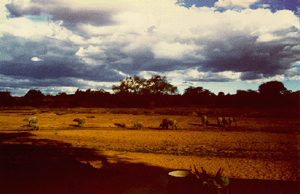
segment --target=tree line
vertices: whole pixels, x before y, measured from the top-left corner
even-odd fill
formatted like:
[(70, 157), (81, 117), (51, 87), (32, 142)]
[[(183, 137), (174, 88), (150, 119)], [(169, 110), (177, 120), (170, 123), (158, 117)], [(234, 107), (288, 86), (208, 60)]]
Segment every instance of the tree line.
[(177, 87), (170, 84), (165, 77), (158, 75), (153, 75), (150, 79), (146, 79), (135, 76), (120, 80), (120, 84), (112, 86), (113, 94), (108, 92), (103, 89), (94, 90), (88, 89), (85, 91), (79, 89), (73, 94), (60, 93), (56, 95), (44, 95), (40, 90), (29, 90), (23, 97), (14, 97), (7, 91), (0, 92), (0, 106), (4, 107), (17, 106), (52, 107), (50, 108), (63, 107), (101, 107), (106, 108), (129, 107), (139, 107), (148, 108), (172, 106), (183, 106), (196, 105), (208, 107), (225, 108), (240, 108), (251, 107), (255, 108), (262, 107), (300, 107), (300, 91), (293, 92), (286, 89), (282, 82), (274, 81), (264, 83), (259, 86), (258, 91), (250, 90), (239, 90), (233, 95), (229, 94), (225, 95), (224, 92), (219, 92), (217, 95), (202, 87), (187, 87), (182, 95), (178, 93)]

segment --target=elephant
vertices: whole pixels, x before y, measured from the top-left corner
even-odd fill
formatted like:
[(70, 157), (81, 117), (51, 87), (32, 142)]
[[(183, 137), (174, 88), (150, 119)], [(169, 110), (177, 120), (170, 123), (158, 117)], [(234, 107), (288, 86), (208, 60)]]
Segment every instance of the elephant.
[(202, 124), (205, 128), (207, 124), (208, 126), (208, 120), (206, 115), (202, 115), (201, 120), (202, 118)]
[(137, 122), (134, 124), (134, 128), (139, 129), (143, 128), (143, 123), (141, 122)]
[(228, 124), (230, 128), (232, 122), (234, 122), (236, 127), (237, 125), (237, 121), (235, 117), (229, 117), (228, 120)]
[(218, 125), (219, 126), (223, 125), (223, 118), (222, 117), (218, 117), (217, 119)]
[(171, 128), (177, 130), (177, 122), (176, 120), (171, 118), (166, 118), (168, 119), (163, 119), (161, 124), (160, 125), (161, 128), (164, 129), (168, 129), (169, 127), (169, 125), (173, 127)]
[(78, 122), (78, 126), (81, 127), (82, 127), (85, 122), (85, 119), (76, 118), (72, 121), (77, 122)]
[(115, 126), (125, 128), (127, 126), (123, 123), (114, 123), (114, 125), (117, 125)]
[(222, 122), (224, 127), (226, 127), (226, 126), (228, 122), (227, 120), (229, 119), (226, 117), (222, 117)]
[(39, 130), (39, 124), (37, 123), (33, 123), (32, 122), (31, 127), (33, 127), (33, 130)]
[(31, 125), (38, 123), (38, 118), (36, 117), (26, 117), (23, 121), (29, 122), (29, 126), (33, 126)]

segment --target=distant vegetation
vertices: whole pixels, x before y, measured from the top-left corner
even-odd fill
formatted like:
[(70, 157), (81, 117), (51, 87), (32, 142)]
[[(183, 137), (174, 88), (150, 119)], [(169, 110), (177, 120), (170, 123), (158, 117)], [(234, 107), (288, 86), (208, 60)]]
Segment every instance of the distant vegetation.
[(160, 107), (177, 106), (190, 106), (194, 105), (206, 107), (217, 108), (266, 108), (287, 107), (300, 108), (300, 91), (292, 92), (286, 89), (282, 82), (274, 81), (268, 82), (260, 85), (258, 91), (250, 90), (238, 90), (235, 95), (229, 94), (225, 95), (224, 92), (220, 92), (216, 95), (203, 87), (188, 87), (181, 96), (178, 92), (177, 88), (166, 81), (166, 77), (156, 75), (149, 79), (142, 79), (137, 76), (131, 77), (121, 80), (119, 85), (114, 85), (111, 89), (115, 92), (112, 94), (102, 89), (94, 90), (89, 89), (85, 91), (79, 89), (73, 94), (60, 93), (56, 96), (48, 95), (44, 95), (40, 90), (29, 90), (25, 96), (21, 97), (11, 97), (10, 92), (4, 91), (0, 92), (0, 107), (22, 106), (45, 107), (53, 108), (64, 107), (82, 107), (125, 108), (147, 108), (151, 109)]

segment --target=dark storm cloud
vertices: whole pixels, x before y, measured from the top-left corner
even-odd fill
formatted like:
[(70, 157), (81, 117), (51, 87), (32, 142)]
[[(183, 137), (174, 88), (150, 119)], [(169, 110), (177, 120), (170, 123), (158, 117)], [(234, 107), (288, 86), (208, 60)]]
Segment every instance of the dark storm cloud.
[[(78, 46), (74, 45), (69, 42), (65, 41), (61, 41), (46, 37), (40, 40), (36, 40), (35, 38), (31, 39), (15, 36), (7, 34), (4, 34), (4, 36), (0, 38), (0, 48), (1, 52), (10, 57), (16, 62), (28, 63), (32, 57), (42, 56), (46, 59), (53, 59), (54, 55), (57, 58), (61, 58), (61, 60), (71, 60), (70, 57), (74, 55), (78, 50)], [(0, 58), (1, 60), (1, 55)]]
[(259, 73), (254, 71), (252, 72), (244, 72), (241, 76), (241, 80), (252, 80), (257, 79), (261, 79), (264, 77)]
[(130, 73), (142, 71), (147, 69), (148, 66), (152, 67), (155, 62), (154, 55), (151, 50), (147, 49), (142, 49), (138, 51), (130, 53), (131, 54), (126, 54), (126, 57), (130, 57), (132, 59), (131, 62), (131, 63), (125, 65), (123, 64), (118, 64), (118, 62), (115, 63), (117, 64), (112, 66), (115, 67), (115, 68), (126, 73)]
[(106, 25), (110, 25), (115, 24), (115, 23), (112, 18), (112, 13), (109, 11), (88, 10), (73, 10), (70, 8), (64, 7), (55, 10), (51, 12), (48, 13), (54, 17), (51, 19), (58, 20), (62, 20), (66, 23), (62, 24), (67, 27), (73, 24), (79, 24), (81, 23), (86, 24), (90, 24), (96, 26)]
[[(126, 57), (132, 58), (132, 63), (126, 65), (122, 64), (114, 65), (114, 68), (129, 74), (140, 71), (145, 71), (168, 72), (176, 70), (181, 70), (191, 68), (198, 68), (199, 71), (204, 72), (210, 72), (215, 73), (227, 71), (237, 72), (241, 72), (241, 80), (249, 80), (266, 78), (282, 74), (293, 67), (293, 63), (300, 60), (300, 54), (299, 50), (286, 49), (286, 48), (296, 46), (300, 43), (296, 37), (287, 37), (290, 32), (300, 33), (294, 29), (284, 29), (273, 33), (281, 40), (258, 42), (258, 36), (250, 36), (244, 35), (227, 37), (220, 41), (213, 41), (199, 40), (198, 45), (205, 45), (204, 49), (200, 51), (206, 58), (202, 60), (193, 60), (189, 61), (192, 57), (187, 57), (179, 60), (171, 59), (155, 58), (155, 55), (150, 50), (141, 55), (127, 54)], [(223, 82), (228, 81), (228, 79), (220, 78), (221, 79), (216, 78), (204, 77), (209, 81), (219, 81)], [(200, 79), (197, 81), (204, 81)], [(196, 44), (198, 40), (195, 40)]]
[(79, 78), (87, 80), (98, 81), (115, 81), (124, 78), (118, 74), (114, 71), (106, 68), (107, 67), (99, 66), (93, 67), (86, 65), (78, 63), (68, 63), (68, 61), (50, 61), (46, 62), (42, 61), (43, 62), (37, 62), (38, 64), (35, 62), (28, 63), (0, 62), (0, 71), (2, 75), (9, 76), (21, 76), (26, 78), (41, 79), (55, 79), (65, 77), (70, 77)]
[(202, 79), (203, 78), (195, 79), (187, 79), (188, 81), (203, 82), (229, 82), (233, 80), (230, 78), (225, 78), (221, 76), (216, 75), (212, 75), (212, 74), (208, 76), (206, 76), (206, 77)]
[[(159, 10), (159, 6), (154, 8), (157, 14), (149, 14), (151, 9), (132, 10), (127, 7), (121, 11), (113, 8), (113, 4), (102, 9), (98, 4), (94, 7), (86, 3), (82, 6), (78, 4), (67, 4), (71, 1), (45, 0), (33, 0), (25, 5), (14, 3), (6, 5), (11, 16), (16, 18), (6, 20), (8, 28), (0, 31), (0, 75), (4, 76), (2, 83), (8, 87), (18, 86), (31, 87), (81, 87), (94, 86), (95, 82), (117, 82), (127, 76), (156, 74), (171, 75), (184, 81), (205, 82), (227, 82), (235, 80), (253, 80), (274, 77), (278, 75), (293, 76), (300, 74), (295, 70), (294, 64), (300, 60), (300, 53), (299, 28), (293, 12), (286, 11), (275, 13), (262, 9), (252, 10), (245, 7), (238, 11), (232, 10), (219, 12), (214, 9), (192, 7), (188, 9), (169, 5), (169, 15), (164, 15), (166, 9)], [(39, 22), (29, 17), (21, 17), (25, 15), (42, 15)], [(45, 16), (52, 19), (46, 21)], [(20, 84), (15, 81), (20, 79)], [(24, 26), (19, 22), (25, 22)]]
[(267, 4), (270, 10), (271, 8), (272, 12), (274, 12), (278, 10), (281, 10), (286, 9), (291, 10), (296, 13), (298, 12), (297, 7), (299, 7), (299, 0), (265, 0), (261, 0), (251, 5), (250, 8), (255, 9), (262, 7), (262, 5)]
[(19, 5), (11, 4), (7, 4), (6, 7), (7, 9), (10, 13), (9, 17), (20, 17), (24, 15), (40, 15), (41, 13), (41, 8), (39, 6), (35, 6), (35, 5), (29, 7), (23, 8)]
[(95, 26), (110, 25), (117, 23), (113, 20), (112, 16), (116, 13), (116, 9), (107, 9), (109, 10), (101, 9), (95, 9), (95, 10), (88, 8), (83, 8), (79, 9), (73, 8), (68, 4), (61, 3), (58, 1), (48, 1), (42, 0), (40, 1), (33, 1), (26, 7), (16, 3), (12, 2), (11, 4), (7, 4), (6, 7), (10, 14), (9, 17), (20, 17), (26, 15), (36, 15), (47, 14), (51, 16), (54, 21), (59, 20), (64, 21), (63, 26), (72, 29), (76, 29), (78, 24), (90, 24)]
[(153, 71), (164, 72), (176, 70), (181, 70), (186, 69), (191, 67), (195, 67), (195, 64), (191, 63), (183, 63), (183, 62), (178, 60), (164, 59), (157, 59), (150, 64), (152, 65), (144, 65), (142, 70), (147, 71)]
[[(299, 32), (299, 28), (298, 30), (295, 26), (291, 26), (293, 27), (284, 28), (277, 30), (276, 29), (273, 33), (272, 31), (272, 34), (278, 37), (284, 36), (289, 33), (292, 33)], [(296, 37), (292, 38), (286, 38), (292, 40), (290, 41), (296, 40), (300, 40)]]
[[(74, 72), (72, 66), (73, 63), (78, 63), (77, 59), (70, 57), (75, 54), (76, 50), (68, 47), (68, 49), (64, 49), (65, 45), (59, 44), (54, 47), (49, 40), (45, 39), (39, 42), (28, 40), (24, 38), (16, 37), (10, 35), (6, 35), (0, 39), (1, 43), (2, 43), (0, 47), (2, 52), (5, 52), (5, 55), (9, 55), (11, 59), (10, 61), (0, 61), (0, 70), (1, 74), (5, 75), (16, 76), (21, 76), (40, 79), (45, 78), (55, 78), (63, 76), (71, 76)], [(32, 58), (38, 56), (43, 56), (43, 61), (37, 62), (31, 61), (31, 57)], [(52, 55), (56, 55), (56, 57), (50, 57), (46, 55), (50, 53)]]
[[(296, 37), (292, 38), (283, 38), (292, 30), (281, 30), (274, 33), (283, 37), (280, 41), (266, 42), (257, 42), (257, 37), (232, 37), (222, 42), (211, 42), (207, 44), (205, 56), (208, 58), (200, 64), (200, 70), (206, 72), (206, 71), (219, 72), (225, 71), (242, 72), (241, 80), (249, 80), (261, 78), (261, 74), (264, 77), (269, 77), (281, 74), (292, 67), (293, 62), (299, 61), (299, 50), (293, 50), (286, 51), (285, 47), (292, 47), (300, 43)], [(295, 32), (294, 28), (292, 31)]]
[[(67, 81), (69, 77), (80, 79), (105, 82), (106, 81), (114, 81), (122, 79), (124, 77), (119, 75), (115, 70), (110, 69), (105, 65), (93, 66), (85, 64), (81, 59), (76, 56), (76, 52), (78, 51), (79, 47), (72, 45), (68, 42), (64, 42), (46, 38), (39, 42), (9, 35), (4, 35), (0, 40), (1, 45), (0, 46), (1, 53), (0, 58), (0, 74), (5, 76), (18, 77), (25, 79), (34, 80), (32, 79), (40, 80), (51, 79), (55, 80), (59, 79), (63, 81), (65, 77)], [(75, 86), (68, 81), (67, 82), (59, 81), (60, 82), (53, 81), (36, 81), (35, 84), (47, 86), (50, 84), (56, 84), (60, 87), (62, 83), (65, 86)], [(31, 59), (37, 56), (42, 59), (40, 61), (32, 61)], [(3, 60), (7, 58), (11, 60)], [(2, 56), (5, 58), (1, 60)]]
[[(89, 84), (81, 79), (69, 77), (63, 77), (52, 79), (40, 79), (30, 78), (19, 76), (6, 76), (0, 75), (0, 84), (2, 88), (41, 88), (46, 87), (55, 88), (67, 87), (84, 88), (88, 88)], [(101, 88), (106, 88), (111, 89), (110, 87), (101, 86)]]
[(12, 96), (23, 96), (30, 90), (40, 90), (44, 95), (49, 94), (56, 95), (60, 93), (65, 92), (69, 94), (74, 94), (77, 89), (85, 90), (88, 89), (103, 89), (108, 91), (111, 90), (111, 86), (108, 84), (98, 84), (92, 83), (92, 86), (90, 85), (91, 83), (83, 81), (80, 79), (64, 77), (55, 79), (41, 79), (25, 78), (18, 76), (17, 77), (13, 76), (4, 76), (0, 74), (0, 91), (10, 91)]
[(55, 60), (54, 62), (46, 63), (42, 62), (41, 64), (39, 61), (39, 65), (33, 64), (36, 62), (26, 63), (19, 63), (9, 62), (11, 63), (6, 62), (5, 64), (0, 63), (0, 71), (2, 75), (11, 76), (19, 76), (32, 78), (39, 79), (56, 78), (69, 76), (73, 76), (77, 74), (73, 69), (70, 64), (63, 63), (63, 64), (55, 63)]
[[(263, 5), (266, 5), (274, 12), (278, 10), (288, 9), (291, 10), (296, 13), (298, 12), (297, 7), (299, 7), (299, 0), (260, 0), (256, 2), (255, 2), (252, 4), (250, 4), (250, 8), (253, 9), (257, 9), (263, 7)], [(190, 7), (194, 5), (197, 7), (201, 7), (203, 6), (210, 7), (214, 7), (215, 3), (219, 1), (217, 0), (184, 0), (179, 2), (184, 2), (184, 6), (186, 7)], [(246, 3), (248, 1), (242, 1), (242, 3)]]

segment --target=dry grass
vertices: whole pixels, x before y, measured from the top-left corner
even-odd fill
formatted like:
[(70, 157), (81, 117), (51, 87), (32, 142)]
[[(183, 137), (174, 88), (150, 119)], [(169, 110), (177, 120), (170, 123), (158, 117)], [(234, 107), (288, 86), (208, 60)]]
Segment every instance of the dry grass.
[[(95, 149), (113, 159), (118, 158), (125, 161), (146, 163), (155, 166), (174, 169), (189, 169), (193, 163), (198, 167), (202, 166), (210, 172), (215, 172), (221, 167), (225, 169), (224, 175), (233, 178), (280, 180), (295, 180), (300, 178), (298, 173), (299, 165), (299, 118), (292, 118), (254, 117), (249, 116), (249, 112), (253, 111), (257, 115), (265, 115), (266, 111), (257, 112), (253, 110), (237, 111), (232, 110), (197, 108), (156, 109), (152, 110), (142, 109), (100, 109), (87, 108), (65, 109), (37, 109), (27, 108), (22, 110), (14, 109), (3, 109), (0, 113), (1, 133), (17, 133), (23, 131), (29, 131), (37, 139), (47, 139), (70, 143), (75, 147)], [(217, 126), (217, 117), (224, 114), (237, 116), (238, 126), (227, 128)], [(158, 128), (162, 118), (174, 117), (178, 122), (178, 130), (162, 130)], [(32, 131), (23, 120), (27, 115), (35, 115), (39, 118), (40, 131)], [(208, 127), (203, 127), (199, 116), (203, 113), (207, 114), (209, 123)], [(79, 128), (73, 120), (75, 118), (85, 118), (85, 125)], [(141, 131), (133, 128), (135, 122), (142, 122), (144, 127)], [(87, 161), (96, 168), (101, 168), (101, 164), (97, 161)], [(126, 128), (115, 127), (114, 123), (126, 123)], [(1, 142), (7, 144), (12, 142)]]

